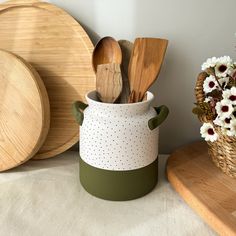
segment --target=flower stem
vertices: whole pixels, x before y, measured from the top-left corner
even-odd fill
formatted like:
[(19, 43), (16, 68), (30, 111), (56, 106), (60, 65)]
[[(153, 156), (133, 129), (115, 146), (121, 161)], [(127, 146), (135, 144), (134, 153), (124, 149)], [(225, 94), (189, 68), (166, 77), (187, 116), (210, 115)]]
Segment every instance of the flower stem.
[(215, 78), (218, 84), (222, 91), (223, 91), (223, 87), (221, 85), (219, 81), (219, 79), (216, 75), (214, 72), (214, 74)]

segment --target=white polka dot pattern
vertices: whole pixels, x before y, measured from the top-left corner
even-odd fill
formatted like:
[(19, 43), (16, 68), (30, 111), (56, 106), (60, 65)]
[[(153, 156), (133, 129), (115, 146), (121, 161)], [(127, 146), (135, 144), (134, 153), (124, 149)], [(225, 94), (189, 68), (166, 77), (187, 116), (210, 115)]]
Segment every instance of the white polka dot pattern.
[(148, 120), (156, 116), (156, 111), (149, 105), (153, 99), (153, 95), (149, 92), (147, 101), (133, 104), (110, 104), (98, 102), (96, 101), (95, 92), (92, 92), (87, 95), (87, 100), (89, 105), (84, 112), (84, 120), (81, 128), (80, 129), (80, 156), (88, 164), (98, 168), (110, 170), (130, 170), (144, 167), (152, 163), (157, 158), (158, 152), (158, 140), (159, 132), (158, 128), (151, 131), (148, 126)]

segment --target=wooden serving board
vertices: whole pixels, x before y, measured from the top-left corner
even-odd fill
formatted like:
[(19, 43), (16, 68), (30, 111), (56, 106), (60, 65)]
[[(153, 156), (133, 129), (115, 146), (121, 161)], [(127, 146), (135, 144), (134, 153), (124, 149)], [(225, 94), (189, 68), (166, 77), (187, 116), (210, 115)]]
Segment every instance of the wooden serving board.
[(208, 155), (207, 150), (207, 144), (204, 142), (197, 142), (181, 148), (177, 150), (169, 157), (167, 165), (167, 175), (170, 182), (175, 189), (193, 209), (197, 211), (200, 216), (214, 229), (221, 235), (236, 235), (236, 180), (227, 176), (216, 167), (215, 166)]
[(49, 101), (45, 87), (38, 73), (27, 63), (21, 58), (6, 51), (0, 50), (0, 172), (17, 166), (31, 158), (39, 149), (45, 140), (48, 133), (50, 122), (50, 110)]
[(74, 101), (79, 100), (84, 101), (87, 92), (95, 89), (95, 76), (92, 68), (91, 59), (93, 46), (88, 36), (78, 22), (63, 10), (49, 3), (30, 0), (21, 1), (13, 0), (0, 5), (0, 47), (13, 52), (19, 55), (29, 62), (39, 73), (46, 87), (49, 97), (51, 109), (51, 124), (47, 139), (35, 158), (40, 159), (52, 157), (68, 149), (78, 141), (79, 137), (79, 130), (71, 111), (71, 106)]

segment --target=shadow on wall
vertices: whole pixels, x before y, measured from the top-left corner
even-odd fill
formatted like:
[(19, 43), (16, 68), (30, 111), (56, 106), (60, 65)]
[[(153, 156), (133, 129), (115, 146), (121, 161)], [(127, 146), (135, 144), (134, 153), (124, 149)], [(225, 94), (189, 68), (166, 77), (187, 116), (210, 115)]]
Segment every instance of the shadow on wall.
[[(167, 51), (166, 56), (159, 78), (151, 88), (151, 90), (156, 96), (154, 104), (166, 104), (170, 109), (170, 114), (168, 120), (160, 127), (160, 153), (169, 153), (180, 146), (200, 139), (199, 128), (201, 125), (196, 116), (192, 115), (192, 108), (195, 102), (194, 89), (197, 76), (200, 71), (202, 62), (206, 60), (208, 57), (226, 55), (235, 57), (235, 28), (232, 22), (234, 22), (233, 16), (228, 13), (234, 14), (232, 8), (236, 8), (236, 2), (232, 0), (228, 1), (226, 8), (222, 2), (212, 0), (206, 1), (202, 0), (196, 1), (181, 0), (177, 1), (165, 0), (151, 0), (147, 1), (135, 1), (134, 9), (134, 15), (135, 29), (134, 36), (137, 37), (141, 36), (146, 37), (161, 37), (169, 39), (169, 45)], [(210, 21), (209, 19), (209, 12), (212, 7), (214, 13)], [(220, 29), (224, 29), (223, 33)]]
[[(158, 1), (149, 1), (152, 3), (147, 5), (146, 1), (127, 0), (120, 0), (114, 9), (114, 2), (107, 0), (100, 1), (90, 0), (83, 3), (79, 1), (73, 3), (74, 5), (73, 10), (68, 3), (54, 0), (55, 4), (59, 3), (79, 21), (89, 35), (92, 41), (95, 45), (100, 38), (110, 34), (117, 39), (127, 39), (132, 41), (137, 37), (157, 37), (169, 39), (169, 44), (166, 55), (159, 78), (150, 89), (155, 95), (155, 100), (153, 105), (157, 105), (166, 104), (170, 109), (170, 114), (168, 120), (160, 127), (160, 153), (168, 153), (178, 146), (186, 142), (184, 139), (190, 139), (188, 134), (191, 132), (191, 108), (193, 101), (193, 85), (185, 84), (185, 78), (188, 77), (188, 82), (193, 80), (192, 75), (188, 75), (187, 71), (183, 69), (189, 67), (188, 63), (192, 60), (186, 55), (185, 50), (180, 50), (185, 42), (181, 42), (181, 37), (176, 29), (178, 22), (174, 25), (170, 15), (173, 15), (175, 10), (171, 8), (171, 2), (163, 3), (161, 7)], [(186, 106), (186, 97), (188, 97), (187, 101), (191, 104)], [(170, 16), (164, 13), (168, 9)], [(187, 111), (187, 106), (190, 108)]]
[[(150, 0), (146, 1), (138, 0), (122, 0), (118, 1), (104, 0), (97, 1), (95, 0), (72, 0), (68, 1), (58, 0), (52, 0), (51, 2), (62, 7), (72, 14), (84, 27), (90, 36), (94, 44), (102, 37), (110, 35), (118, 39), (127, 39), (132, 41), (137, 37), (160, 37), (169, 39), (169, 44), (166, 55), (159, 78), (150, 89), (156, 96), (154, 105), (166, 104), (170, 109), (170, 114), (167, 120), (160, 128), (160, 153), (169, 153), (178, 147), (196, 140), (200, 139), (199, 129), (200, 123), (191, 111), (195, 101), (194, 94), (194, 88), (197, 75), (200, 71), (201, 64), (209, 57), (227, 55), (235, 58), (235, 45), (236, 45), (234, 20), (234, 10), (236, 6), (235, 0), (228, 0), (227, 5), (220, 1), (208, 0), (210, 1), (201, 0), (197, 1), (181, 0), (177, 1), (165, 0)], [(214, 14), (210, 14), (209, 9), (214, 9)]]

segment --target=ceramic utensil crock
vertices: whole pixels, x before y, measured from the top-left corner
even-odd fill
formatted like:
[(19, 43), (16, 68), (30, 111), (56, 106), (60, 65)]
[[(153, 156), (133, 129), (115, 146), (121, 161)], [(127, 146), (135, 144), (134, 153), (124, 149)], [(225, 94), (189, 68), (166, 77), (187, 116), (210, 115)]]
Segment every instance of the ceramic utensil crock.
[(87, 105), (81, 102), (75, 102), (73, 105), (73, 111), (78, 123), (80, 124), (80, 179), (81, 183), (86, 190), (93, 195), (104, 199), (113, 200), (128, 200), (140, 197), (146, 194), (152, 190), (156, 184), (158, 179), (158, 143), (159, 131), (158, 127), (166, 118), (168, 114), (168, 108), (164, 105), (155, 109), (151, 107), (151, 103), (154, 97), (152, 93), (147, 92), (147, 100), (142, 102), (127, 104), (115, 104), (99, 102), (95, 90), (86, 95)]

